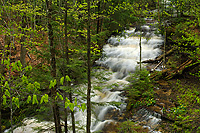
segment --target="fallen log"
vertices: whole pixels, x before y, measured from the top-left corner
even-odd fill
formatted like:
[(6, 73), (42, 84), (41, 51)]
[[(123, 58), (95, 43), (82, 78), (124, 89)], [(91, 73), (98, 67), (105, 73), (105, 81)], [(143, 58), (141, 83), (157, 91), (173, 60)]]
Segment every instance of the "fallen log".
[(161, 60), (154, 68), (152, 71), (156, 71), (155, 70), (162, 62)]
[[(189, 67), (186, 67), (193, 63), (193, 60), (189, 59), (183, 63), (178, 67), (174, 69), (170, 68), (162, 70), (161, 73), (162, 74), (157, 75), (159, 74), (155, 74), (151, 76), (152, 79), (159, 78), (162, 76), (163, 77), (168, 80), (172, 78), (176, 75), (181, 74), (183, 71), (184, 70)], [(192, 66), (193, 65), (189, 66), (192, 67)]]
[(166, 77), (167, 80), (168, 78), (168, 80), (172, 78), (176, 75), (181, 73), (186, 67), (187, 66), (192, 63), (192, 60), (188, 59), (187, 61), (180, 65), (177, 69), (170, 72), (168, 74)]

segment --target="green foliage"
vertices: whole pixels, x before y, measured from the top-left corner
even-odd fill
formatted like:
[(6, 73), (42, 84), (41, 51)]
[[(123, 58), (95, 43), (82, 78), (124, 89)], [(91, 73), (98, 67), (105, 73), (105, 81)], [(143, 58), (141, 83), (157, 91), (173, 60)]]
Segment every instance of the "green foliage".
[(19, 106), (19, 98), (14, 97), (13, 96), (12, 101), (19, 109), (20, 104)]
[(27, 101), (28, 104), (31, 100), (31, 96), (28, 96)]
[(86, 109), (87, 108), (85, 103), (83, 103), (80, 105), (78, 105), (77, 100), (77, 99), (76, 97), (74, 103), (71, 103), (69, 99), (66, 97), (65, 102), (65, 108), (66, 108), (70, 107), (68, 108), (72, 111), (74, 111), (74, 107), (78, 107), (79, 108), (84, 112)]
[(155, 104), (156, 102), (157, 101), (153, 98), (150, 98), (149, 97), (145, 98), (143, 100), (143, 98), (138, 101), (134, 104), (134, 107), (145, 106), (150, 106)]
[(56, 79), (50, 81), (49, 89), (51, 89), (52, 87), (56, 87), (54, 86), (58, 83), (56, 83)]
[(6, 103), (7, 99), (7, 98), (4, 94), (3, 96), (3, 105), (4, 105), (8, 104)]
[[(140, 70), (142, 71), (136, 70), (136, 71), (129, 79), (130, 83), (131, 82), (130, 86), (126, 89), (128, 93), (129, 103), (130, 104), (135, 107), (137, 106), (148, 105), (146, 106), (152, 105), (156, 102), (155, 101), (153, 98), (154, 93), (153, 89), (153, 85), (151, 79), (150, 81), (149, 72), (145, 69)], [(138, 100), (140, 101), (137, 101)]]
[(39, 103), (37, 99), (37, 95), (33, 95), (32, 104), (36, 104), (34, 103), (38, 104)]
[[(198, 88), (199, 87), (191, 86), (184, 86), (182, 85), (180, 80), (177, 80), (176, 84), (176, 88), (179, 93), (181, 93), (181, 95), (177, 96), (177, 99), (179, 103), (184, 104), (187, 106), (195, 106), (197, 104), (198, 106), (199, 102), (199, 96), (200, 92)], [(188, 89), (185, 89), (186, 88)]]
[(63, 100), (62, 94), (61, 96), (57, 91), (57, 96), (61, 99), (59, 100)]
[(186, 106), (182, 105), (180, 105), (177, 107), (172, 108), (171, 112), (175, 115), (176, 115), (179, 117), (181, 116), (178, 116), (179, 115), (183, 115), (186, 111), (187, 107), (186, 109)]
[(42, 102), (47, 103), (48, 101), (48, 95), (46, 94), (44, 95), (43, 95), (40, 101), (40, 104), (44, 103)]
[(121, 132), (126, 133), (134, 133), (142, 130), (142, 127), (140, 126), (136, 126), (136, 123), (133, 122), (129, 120), (127, 120), (127, 121), (119, 123), (119, 124), (117, 128), (118, 132), (123, 133)]
[(175, 132), (196, 132), (199, 125), (199, 118), (200, 112), (198, 100), (199, 98), (199, 86), (196, 86), (192, 84), (190, 85), (186, 85), (183, 81), (179, 80), (177, 80), (174, 85), (174, 89), (176, 93), (177, 97), (175, 101), (175, 102), (177, 106), (170, 109), (170, 112), (167, 112), (167, 116), (175, 121), (171, 126), (172, 130)]

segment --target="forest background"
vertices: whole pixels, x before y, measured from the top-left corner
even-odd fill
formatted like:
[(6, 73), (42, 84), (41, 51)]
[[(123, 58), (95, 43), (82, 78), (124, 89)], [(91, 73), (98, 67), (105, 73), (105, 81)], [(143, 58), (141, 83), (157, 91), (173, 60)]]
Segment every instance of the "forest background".
[[(75, 131), (74, 106), (77, 106), (83, 110), (87, 109), (87, 127), (86, 131), (90, 133), (91, 113), (91, 103), (90, 99), (91, 83), (91, 68), (95, 66), (95, 61), (101, 57), (103, 46), (111, 35), (116, 35), (131, 26), (140, 26), (145, 23), (143, 18), (148, 17), (153, 17), (158, 23), (159, 32), (164, 36), (165, 40), (163, 50), (165, 54), (167, 49), (173, 49), (176, 55), (176, 59), (170, 61), (163, 57), (164, 62), (171, 68), (176, 69), (178, 65), (183, 63), (188, 60), (191, 61), (183, 67), (188, 69), (173, 72), (169, 71), (164, 73), (156, 74), (157, 77), (167, 79), (174, 78), (174, 75), (181, 75), (183, 71), (192, 76), (198, 78), (200, 77), (199, 62), (200, 64), (200, 51), (199, 47), (200, 39), (199, 33), (200, 21), (200, 3), (196, 0), (173, 0), (169, 1), (155, 0), (116, 0), (100, 1), (98, 0), (88, 1), (80, 0), (76, 1), (70, 0), (66, 1), (58, 0), (34, 1), (22, 0), (24, 1), (16, 0), (8, 1), (0, 0), (0, 51), (1, 56), (0, 75), (1, 80), (0, 83), (1, 88), (0, 93), (0, 132), (9, 127), (13, 130), (13, 126), (26, 117), (35, 116), (43, 112), (47, 112), (47, 106), (51, 106), (52, 110), (52, 119), (55, 123), (55, 132), (61, 132), (60, 118), (65, 121), (65, 132), (68, 132), (67, 119), (68, 113), (71, 112), (73, 133)], [(76, 99), (72, 96), (81, 93), (77, 90), (73, 90), (74, 87), (84, 83), (88, 85), (87, 94), (79, 94), (87, 99), (87, 104), (82, 103), (78, 104)], [(196, 105), (200, 105), (199, 94), (199, 88), (196, 88), (194, 93), (187, 95), (192, 95)], [(59, 110), (63, 105), (65, 114), (60, 114)], [(198, 125), (193, 131), (199, 131)], [(174, 127), (174, 131), (180, 129)], [(176, 125), (180, 126), (180, 123)]]

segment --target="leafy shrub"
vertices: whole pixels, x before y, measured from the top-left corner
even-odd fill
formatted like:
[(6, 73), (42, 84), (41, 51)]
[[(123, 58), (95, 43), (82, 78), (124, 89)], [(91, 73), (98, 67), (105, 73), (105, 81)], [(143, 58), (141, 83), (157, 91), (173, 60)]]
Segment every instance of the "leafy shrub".
[(131, 103), (132, 106), (139, 105), (137, 101), (140, 99), (144, 100), (145, 101), (140, 101), (141, 105), (151, 105), (155, 103), (155, 100), (153, 98), (154, 93), (153, 89), (153, 85), (151, 80), (150, 79), (149, 72), (145, 69), (140, 70), (136, 69), (136, 72), (129, 77), (131, 78), (127, 79), (130, 81), (130, 85), (127, 89), (128, 96), (129, 100), (129, 104)]
[(143, 128), (140, 126), (136, 126), (136, 123), (133, 122), (129, 120), (126, 121), (121, 123), (120, 123), (118, 127), (117, 128), (118, 132), (121, 133), (134, 133), (142, 130)]

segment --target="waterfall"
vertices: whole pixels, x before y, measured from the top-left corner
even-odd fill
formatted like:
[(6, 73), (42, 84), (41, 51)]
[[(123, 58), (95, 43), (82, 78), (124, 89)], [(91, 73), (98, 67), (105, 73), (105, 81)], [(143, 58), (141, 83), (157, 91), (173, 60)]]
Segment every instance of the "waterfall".
[[(101, 66), (107, 68), (107, 70), (99, 70), (95, 72), (100, 72), (106, 74), (103, 76), (107, 79), (102, 82), (98, 83), (98, 79), (93, 78), (93, 86), (101, 86), (102, 90), (101, 91), (97, 90), (93, 90), (92, 93), (93, 96), (91, 100), (94, 104), (92, 109), (93, 109), (94, 114), (92, 115), (91, 132), (99, 131), (103, 129), (106, 123), (107, 124), (112, 122), (116, 123), (118, 119), (105, 117), (109, 112), (113, 110), (118, 110), (119, 114), (123, 112), (126, 108), (126, 101), (125, 103), (126, 98), (124, 96), (120, 95), (125, 87), (130, 83), (126, 80), (130, 73), (133, 73), (138, 65), (140, 52), (139, 45), (139, 38), (140, 32), (142, 35), (142, 61), (144, 60), (153, 59), (160, 55), (161, 51), (159, 47), (163, 44), (163, 39), (161, 35), (156, 35), (155, 33), (156, 27), (150, 26), (150, 22), (149, 24), (144, 25), (139, 28), (130, 28), (130, 30), (126, 30), (119, 36), (113, 36), (108, 39), (108, 44), (104, 45), (103, 50), (103, 57), (95, 62), (96, 64)], [(154, 112), (150, 112), (145, 109), (140, 109), (132, 119), (132, 120), (137, 121), (145, 121), (144, 128), (149, 128), (152, 132), (161, 120), (160, 115)], [(79, 125), (86, 125), (86, 111), (84, 112), (79, 111), (75, 113), (75, 117), (76, 121), (80, 120), (81, 124)], [(119, 102), (122, 103), (118, 106), (112, 104), (112, 102)], [(134, 117), (138, 117), (139, 120), (134, 119)], [(149, 20), (153, 21), (154, 20), (148, 19)]]
[[(108, 112), (112, 110), (116, 110), (121, 114), (126, 108), (126, 104), (125, 102), (126, 98), (120, 95), (123, 91), (123, 88), (130, 83), (126, 80), (130, 73), (133, 73), (138, 65), (139, 59), (140, 50), (139, 45), (139, 35), (142, 34), (142, 60), (154, 59), (161, 54), (161, 50), (158, 48), (163, 44), (163, 39), (160, 35), (156, 35), (155, 32), (156, 28), (150, 25), (150, 23), (140, 27), (132, 28), (123, 32), (121, 36), (113, 36), (108, 39), (108, 44), (104, 45), (103, 50), (103, 57), (95, 62), (96, 64), (104, 67), (109, 69), (107, 70), (98, 70), (98, 72), (104, 73), (104, 77), (108, 80), (98, 83), (98, 78), (93, 78), (92, 80), (94, 84), (91, 86), (101, 86), (102, 90), (101, 91), (92, 89), (92, 96), (91, 100), (94, 104), (92, 106), (93, 113), (92, 115), (91, 132), (102, 130), (105, 125), (117, 121), (113, 118), (109, 118), (105, 117)], [(153, 130), (157, 124), (161, 121), (160, 117), (156, 114), (151, 113), (144, 109), (140, 109), (134, 117), (140, 116), (139, 121), (146, 121), (146, 124), (144, 124), (144, 128), (147, 127)], [(86, 111), (82, 112), (81, 110), (75, 109), (75, 121), (77, 122), (76, 127), (83, 127), (83, 129), (76, 129), (80, 132), (84, 132), (84, 128), (86, 127)], [(14, 131), (14, 133), (32, 132), (34, 132), (33, 125), (34, 119), (24, 120), (25, 125), (17, 128)], [(35, 126), (36, 128), (39, 127), (43, 130), (42, 123), (37, 122), (40, 124), (34, 124), (40, 126)], [(116, 106), (113, 102), (117, 103), (121, 103), (120, 105)], [(151, 22), (154, 22), (150, 19), (147, 19)], [(53, 124), (49, 122), (49, 126)], [(86, 88), (86, 86), (83, 85), (83, 88)], [(80, 95), (78, 99), (81, 99)], [(82, 100), (81, 102), (87, 102)], [(69, 124), (70, 126), (70, 119)]]

